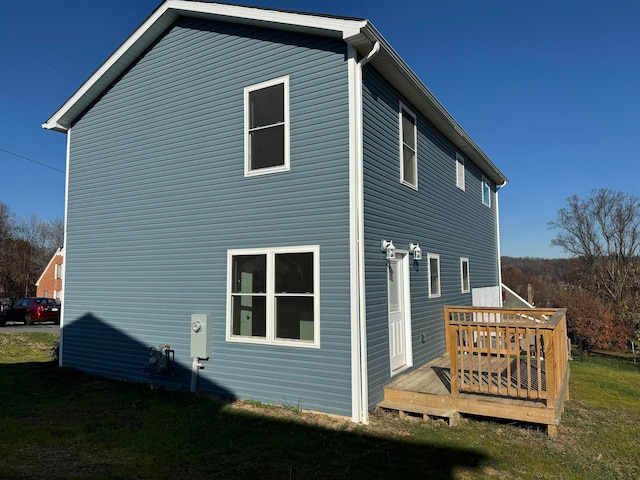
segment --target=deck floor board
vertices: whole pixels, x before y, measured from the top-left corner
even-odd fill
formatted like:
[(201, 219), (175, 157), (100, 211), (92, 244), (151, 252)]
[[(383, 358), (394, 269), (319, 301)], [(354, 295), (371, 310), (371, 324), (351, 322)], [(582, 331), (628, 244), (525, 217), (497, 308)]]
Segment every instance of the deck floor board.
[(379, 406), (402, 405), (399, 410), (418, 413), (424, 412), (426, 408), (438, 408), (453, 409), (461, 413), (498, 418), (520, 420), (551, 425), (555, 423), (556, 413), (553, 406), (548, 406), (544, 400), (508, 397), (506, 393), (517, 391), (523, 375), (519, 377), (515, 374), (517, 367), (508, 368), (508, 358), (491, 358), (491, 370), (478, 375), (478, 368), (482, 371), (488, 367), (486, 359), (481, 356), (471, 356), (464, 364), (464, 374), (467, 380), (473, 375), (475, 384), (484, 388), (491, 384), (495, 387), (501, 386), (504, 396), (494, 395), (483, 393), (461, 392), (455, 397), (451, 395), (450, 361), (447, 354), (423, 366), (397, 376), (385, 388), (385, 397)]

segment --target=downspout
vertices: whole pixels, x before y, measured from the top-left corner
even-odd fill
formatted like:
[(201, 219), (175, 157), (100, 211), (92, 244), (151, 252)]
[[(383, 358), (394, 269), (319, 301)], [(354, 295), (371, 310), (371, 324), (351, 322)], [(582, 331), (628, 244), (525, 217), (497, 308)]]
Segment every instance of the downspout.
[[(372, 49), (364, 58), (360, 60), (357, 64), (360, 68), (360, 72), (362, 72), (362, 68), (372, 59), (374, 55), (378, 53), (380, 49), (380, 42), (376, 41), (372, 48)], [(362, 77), (359, 78), (362, 79)]]
[(70, 128), (65, 131), (67, 136), (66, 153), (65, 184), (65, 201), (64, 214), (63, 237), (63, 247), (64, 255), (63, 257), (62, 294), (60, 313), (58, 360), (59, 367), (63, 366), (64, 343), (65, 311), (67, 287), (67, 281), (68, 251), (67, 247), (68, 213), (69, 182), (71, 136), (71, 130)]
[(352, 176), (353, 180), (352, 187), (355, 191), (353, 195), (353, 214), (355, 218), (354, 242), (353, 277), (355, 288), (353, 293), (357, 300), (356, 309), (351, 313), (357, 318), (351, 334), (357, 337), (352, 344), (354, 361), (357, 365), (357, 371), (351, 371), (357, 378), (353, 393), (354, 399), (352, 421), (368, 424), (368, 397), (366, 315), (364, 264), (364, 247), (363, 243), (364, 229), (364, 217), (363, 205), (364, 201), (363, 182), (363, 109), (362, 88), (363, 68), (380, 49), (380, 44), (377, 40), (371, 50), (365, 57), (357, 62), (357, 52), (353, 46), (348, 45), (349, 57), (354, 67), (352, 72), (353, 78), (351, 89), (353, 95), (352, 116), (353, 127), (352, 134)]

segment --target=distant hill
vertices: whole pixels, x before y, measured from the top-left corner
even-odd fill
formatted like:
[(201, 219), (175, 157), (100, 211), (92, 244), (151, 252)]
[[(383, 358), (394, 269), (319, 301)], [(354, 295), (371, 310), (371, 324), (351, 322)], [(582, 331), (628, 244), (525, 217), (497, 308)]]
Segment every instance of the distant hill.
[(546, 283), (573, 284), (578, 282), (581, 265), (581, 259), (548, 259), (529, 257), (521, 258), (517, 257), (501, 256), (503, 274), (506, 270), (515, 268), (520, 270), (526, 277), (535, 277), (538, 281), (542, 281)]
[(528, 286), (531, 285), (533, 296), (533, 303), (540, 307), (556, 307), (558, 290), (569, 285), (579, 285), (581, 264), (580, 259), (547, 259), (527, 257), (521, 258), (505, 256), (501, 258), (502, 262), (502, 282), (526, 300), (528, 296)]

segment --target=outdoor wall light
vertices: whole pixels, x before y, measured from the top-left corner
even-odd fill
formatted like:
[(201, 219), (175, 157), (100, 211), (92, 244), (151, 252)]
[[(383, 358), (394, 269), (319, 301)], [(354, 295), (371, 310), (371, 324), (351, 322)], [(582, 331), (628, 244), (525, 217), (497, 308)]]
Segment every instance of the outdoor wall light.
[(422, 260), (422, 251), (418, 243), (410, 243), (409, 246), (409, 250), (413, 255), (414, 260)]
[(396, 248), (393, 244), (392, 240), (382, 240), (381, 243), (381, 250), (386, 253), (386, 259), (388, 260), (392, 260), (396, 258)]

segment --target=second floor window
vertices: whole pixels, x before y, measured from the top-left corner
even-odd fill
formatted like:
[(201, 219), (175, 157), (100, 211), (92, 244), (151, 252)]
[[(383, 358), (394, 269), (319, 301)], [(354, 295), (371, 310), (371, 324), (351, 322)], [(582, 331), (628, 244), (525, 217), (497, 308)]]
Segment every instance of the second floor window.
[(456, 154), (456, 186), (460, 189), (464, 191), (465, 189), (465, 162), (464, 158), (460, 154)]
[(401, 181), (417, 190), (418, 184), (417, 159), (417, 127), (416, 116), (401, 103), (400, 106), (400, 153), (401, 161), (400, 165), (401, 171)]
[(280, 78), (245, 88), (244, 92), (245, 102), (245, 176), (289, 170), (289, 77)]
[(491, 188), (489, 183), (487, 179), (483, 177), (482, 182), (482, 200), (483, 204), (490, 207), (491, 205)]

